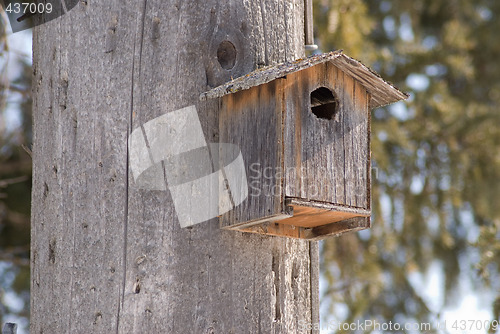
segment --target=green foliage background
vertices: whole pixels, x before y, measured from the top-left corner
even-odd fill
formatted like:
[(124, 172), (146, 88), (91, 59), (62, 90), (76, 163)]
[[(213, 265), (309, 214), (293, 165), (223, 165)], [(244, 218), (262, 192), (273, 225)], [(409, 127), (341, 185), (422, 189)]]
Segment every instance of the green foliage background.
[[(25, 55), (14, 49), (10, 48), (7, 38), (5, 17), (0, 17), (0, 327), (8, 320), (18, 323), (20, 332), (26, 329), (29, 317), (29, 301), (30, 271), (29, 267), (30, 233), (31, 164), (31, 157), (22, 147), (31, 147), (31, 70), (30, 55)], [(18, 124), (9, 124), (7, 109), (17, 114)]]
[[(473, 283), (473, 292), (486, 292), (496, 300), (492, 306), (493, 319), (500, 319), (500, 284), (498, 279), (500, 259), (500, 46), (498, 39), (500, 28), (500, 2), (491, 0), (402, 0), (396, 1), (316, 0), (314, 4), (316, 40), (322, 50), (343, 49), (345, 53), (363, 61), (401, 89), (412, 94), (408, 101), (372, 112), (373, 206), (372, 227), (370, 231), (326, 241), (323, 245), (322, 268), (329, 285), (323, 300), (334, 314), (340, 303), (344, 306), (341, 317), (337, 311), (337, 320), (353, 322), (359, 319), (396, 320), (400, 322), (438, 320), (445, 308), (458, 302), (460, 282), (466, 280)], [(428, 301), (412, 282), (411, 277), (428, 271), (429, 267), (437, 262), (445, 278), (444, 301), (437, 307)]]

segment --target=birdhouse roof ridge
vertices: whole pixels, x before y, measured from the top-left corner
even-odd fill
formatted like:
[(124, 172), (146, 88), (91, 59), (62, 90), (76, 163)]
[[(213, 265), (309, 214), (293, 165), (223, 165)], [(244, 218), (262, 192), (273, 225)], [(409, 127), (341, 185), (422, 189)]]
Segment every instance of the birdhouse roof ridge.
[(340, 50), (322, 54), (314, 55), (289, 62), (263, 67), (205, 92), (200, 95), (200, 100), (204, 100), (221, 97), (225, 95), (249, 89), (253, 87), (265, 84), (294, 72), (300, 71), (319, 64), (329, 61), (341, 70), (350, 75), (355, 79), (359, 81), (371, 95), (370, 108), (375, 108), (390, 104), (408, 98), (408, 94), (401, 91), (391, 83), (385, 80), (377, 73), (362, 63), (346, 55)]

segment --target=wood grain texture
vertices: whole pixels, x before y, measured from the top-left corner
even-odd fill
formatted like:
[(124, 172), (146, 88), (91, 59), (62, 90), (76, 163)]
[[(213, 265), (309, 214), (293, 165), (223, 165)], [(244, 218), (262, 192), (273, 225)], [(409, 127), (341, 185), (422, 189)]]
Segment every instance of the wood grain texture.
[[(344, 128), (343, 124), (345, 117), (343, 111), (343, 105), (341, 100), (339, 107), (339, 112), (332, 129), (334, 137), (333, 144), (334, 145), (330, 163), (333, 169), (332, 176), (334, 179), (339, 181), (334, 183), (335, 202), (341, 204), (346, 204), (345, 180), (341, 181), (339, 180), (343, 177), (344, 171), (345, 151), (343, 145), (343, 140), (340, 140), (339, 133), (343, 133)], [(333, 91), (338, 95), (339, 99), (342, 95), (344, 82), (344, 73), (332, 64), (327, 64), (327, 81), (332, 83)]]
[[(317, 321), (317, 306), (312, 305), (317, 289), (317, 263), (316, 248), (303, 241), (220, 230), (217, 219), (184, 230), (179, 227), (169, 192), (136, 189), (128, 167), (128, 136), (135, 128), (160, 115), (192, 104), (196, 104), (207, 142), (219, 141), (217, 106), (215, 102), (198, 103), (200, 93), (262, 66), (303, 57), (303, 1), (253, 0), (222, 3), (216, 0), (194, 1), (145, 0), (141, 1), (82, 1), (66, 15), (35, 28), (33, 37), (34, 153), (32, 206), (32, 238), (31, 333), (299, 333), (299, 321)], [(230, 70), (221, 69), (216, 56), (218, 45), (225, 40), (232, 41), (237, 51), (235, 66)]]
[[(368, 94), (362, 85), (330, 63), (323, 63), (287, 76), (285, 87), (286, 122), (285, 133), (285, 196), (368, 209), (369, 195), (367, 188), (367, 173), (369, 162), (369, 111), (367, 107)], [(325, 87), (332, 91), (339, 101), (338, 111), (334, 119), (330, 120), (319, 118), (311, 112), (310, 93), (321, 87)]]
[(252, 88), (243, 92), (228, 95), (222, 98), (219, 114), (220, 127), (219, 132), (220, 141), (237, 145), (240, 149), (245, 161), (246, 172), (249, 188), (248, 198), (240, 205), (233, 210), (221, 216), (221, 226), (225, 227), (231, 225), (274, 216), (283, 212), (282, 180), (281, 176), (282, 172), (283, 153), (282, 138), (283, 126), (282, 121), (283, 99), (282, 78), (270, 83)]
[[(301, 206), (293, 205), (294, 214), (293, 217), (287, 218), (279, 221), (280, 224), (283, 224), (310, 228), (333, 223), (359, 216), (361, 215), (357, 212), (350, 212), (347, 210), (342, 210), (342, 208), (338, 208), (337, 210), (328, 210), (307, 206)], [(370, 211), (363, 212), (365, 216), (370, 216)]]

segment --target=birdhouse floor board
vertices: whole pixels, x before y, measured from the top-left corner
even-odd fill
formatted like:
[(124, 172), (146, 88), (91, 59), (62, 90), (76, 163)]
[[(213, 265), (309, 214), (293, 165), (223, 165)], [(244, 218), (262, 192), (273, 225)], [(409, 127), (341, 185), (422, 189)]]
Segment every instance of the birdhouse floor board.
[[(295, 205), (291, 207), (293, 207), (293, 217), (287, 218), (279, 221), (280, 224), (291, 225), (303, 227), (315, 227), (344, 220), (355, 217), (361, 216), (359, 213), (338, 211), (333, 211), (311, 207), (307, 207)], [(369, 212), (367, 214), (363, 216), (369, 216)]]
[(286, 203), (287, 212), (285, 213), (235, 225), (222, 227), (225, 229), (235, 230), (246, 232), (311, 240), (318, 240), (328, 236), (336, 236), (348, 232), (361, 230), (370, 227), (370, 210), (360, 208), (340, 206), (331, 203), (317, 202), (296, 198), (287, 198)]
[(280, 223), (283, 221), (273, 222), (266, 222), (250, 226), (237, 228), (233, 229), (243, 232), (247, 232), (275, 236), (303, 239), (313, 241), (320, 240), (332, 236), (338, 236), (347, 232), (359, 231), (370, 227), (370, 217), (355, 217), (346, 220), (335, 222), (312, 228), (283, 224)]
[(301, 198), (287, 197), (285, 201), (288, 206), (293, 206), (313, 208), (321, 209), (331, 211), (350, 213), (354, 214), (354, 216), (361, 216), (365, 217), (370, 216), (371, 213), (369, 209), (362, 208), (358, 207), (350, 206), (339, 205), (327, 202), (310, 200), (305, 199)]

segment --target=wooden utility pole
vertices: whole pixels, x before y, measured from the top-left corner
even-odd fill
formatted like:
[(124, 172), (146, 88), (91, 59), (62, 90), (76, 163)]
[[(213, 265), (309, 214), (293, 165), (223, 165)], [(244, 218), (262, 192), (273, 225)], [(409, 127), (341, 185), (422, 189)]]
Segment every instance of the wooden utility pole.
[(171, 1), (159, 0), (124, 1), (112, 0), (82, 1), (66, 15), (35, 28), (33, 42), (34, 147), (33, 151), (31, 333), (308, 333), (311, 323), (318, 323), (318, 257), (316, 244), (303, 241), (220, 230), (216, 219), (181, 230), (169, 191), (141, 190), (134, 186), (129, 164), (128, 137), (133, 130), (155, 117), (191, 105), (196, 105), (207, 142), (218, 142), (218, 118), (212, 103), (199, 103), (199, 94), (261, 66), (304, 57), (304, 0)]

